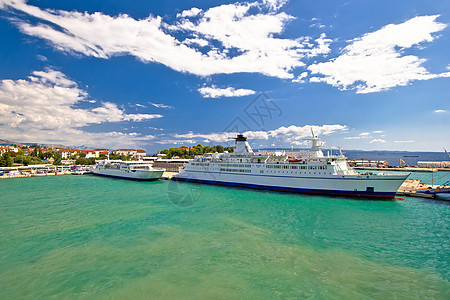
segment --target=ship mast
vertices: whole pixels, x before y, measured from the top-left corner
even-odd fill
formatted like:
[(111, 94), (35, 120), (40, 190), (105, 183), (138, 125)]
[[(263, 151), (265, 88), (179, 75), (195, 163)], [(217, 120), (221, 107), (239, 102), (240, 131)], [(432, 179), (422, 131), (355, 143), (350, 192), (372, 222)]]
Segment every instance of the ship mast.
[(309, 141), (311, 141), (312, 142), (311, 151), (313, 155), (313, 157), (317, 158), (322, 157), (324, 156), (322, 151), (321, 148), (324, 145), (323, 142), (320, 142), (320, 138), (317, 136), (315, 136), (313, 130), (311, 126), (311, 132), (312, 136), (311, 138), (307, 138), (304, 140)]

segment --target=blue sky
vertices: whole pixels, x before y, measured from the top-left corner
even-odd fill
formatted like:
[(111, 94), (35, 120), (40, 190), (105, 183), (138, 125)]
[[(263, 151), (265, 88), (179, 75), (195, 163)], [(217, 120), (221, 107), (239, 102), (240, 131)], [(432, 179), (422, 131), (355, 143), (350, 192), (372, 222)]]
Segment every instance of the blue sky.
[(226, 139), (238, 131), (246, 133), (253, 148), (274, 147), (306, 147), (305, 139), (313, 130), (331, 147), (341, 146), (345, 149), (378, 150), (441, 151), (443, 147), (450, 148), (450, 59), (448, 52), (450, 45), (450, 1), (289, 1), (268, 0), (252, 1), (50, 1), (0, 0), (0, 137), (22, 142), (59, 143), (89, 147), (143, 148), (152, 153), (167, 147), (198, 144), (233, 144)]

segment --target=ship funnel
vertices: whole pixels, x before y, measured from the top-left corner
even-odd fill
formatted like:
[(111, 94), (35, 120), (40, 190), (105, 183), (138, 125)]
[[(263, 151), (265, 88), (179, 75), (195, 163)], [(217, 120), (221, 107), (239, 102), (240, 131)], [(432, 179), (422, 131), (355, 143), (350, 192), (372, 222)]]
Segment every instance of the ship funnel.
[(251, 153), (253, 152), (252, 149), (247, 141), (247, 138), (242, 135), (243, 134), (238, 134), (236, 138), (235, 139), (235, 146), (234, 153)]

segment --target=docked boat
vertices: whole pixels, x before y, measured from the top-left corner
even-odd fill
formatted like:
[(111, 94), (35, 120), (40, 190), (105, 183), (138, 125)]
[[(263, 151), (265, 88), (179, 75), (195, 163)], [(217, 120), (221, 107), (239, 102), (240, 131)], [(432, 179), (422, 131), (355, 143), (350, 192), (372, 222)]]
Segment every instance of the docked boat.
[(132, 161), (110, 160), (102, 160), (100, 161), (96, 161), (96, 165), (91, 168), (91, 172), (96, 175), (106, 176), (120, 178), (135, 180), (144, 180), (148, 181), (160, 179), (165, 170), (166, 169), (153, 168), (151, 163), (143, 161)]
[(253, 152), (245, 137), (240, 134), (235, 139), (234, 153), (211, 153), (196, 157), (171, 178), (175, 180), (212, 184), (291, 192), (318, 194), (394, 198), (398, 189), (410, 173), (385, 174), (381, 173), (359, 173), (348, 166), (346, 158), (341, 152), (336, 155), (324, 155), (321, 149), (323, 144), (317, 136), (307, 139), (313, 143), (310, 150), (279, 152)]

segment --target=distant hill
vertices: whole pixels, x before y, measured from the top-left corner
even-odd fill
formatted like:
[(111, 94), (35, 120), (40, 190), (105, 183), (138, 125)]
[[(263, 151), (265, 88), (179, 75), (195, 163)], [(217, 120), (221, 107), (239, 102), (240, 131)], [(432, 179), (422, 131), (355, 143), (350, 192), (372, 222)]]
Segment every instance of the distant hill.
[(9, 140), (5, 139), (0, 139), (0, 145), (14, 145), (23, 146), (38, 145), (42, 147), (49, 148), (69, 148), (78, 149), (82, 149), (86, 148), (82, 146), (80, 147), (72, 146), (68, 146), (60, 144), (51, 144), (37, 143), (39, 142), (33, 143), (23, 143)]
[(0, 139), (0, 145), (17, 145), (21, 146), (24, 145), (24, 144), (8, 140), (4, 139)]

